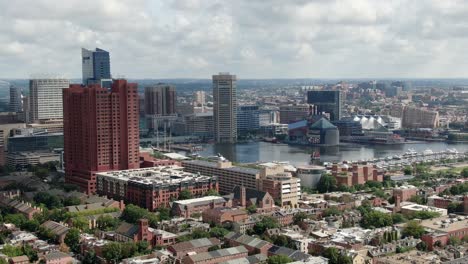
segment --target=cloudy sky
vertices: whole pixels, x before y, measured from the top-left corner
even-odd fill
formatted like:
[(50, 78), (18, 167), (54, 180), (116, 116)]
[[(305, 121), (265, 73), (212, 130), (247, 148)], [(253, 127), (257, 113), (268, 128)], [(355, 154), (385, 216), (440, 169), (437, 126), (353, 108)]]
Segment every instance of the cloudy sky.
[(328, 78), (439, 77), (466, 77), (468, 73), (468, 1), (362, 0), (337, 1), (329, 0), (225, 0), (56, 0), (0, 0), (0, 78), (28, 78), (32, 75), (46, 73), (63, 75), (70, 78), (81, 77), (80, 47), (92, 48), (99, 47), (111, 51), (111, 68), (113, 75), (131, 78), (209, 78), (211, 74), (221, 71), (229, 71), (236, 74), (241, 78)]

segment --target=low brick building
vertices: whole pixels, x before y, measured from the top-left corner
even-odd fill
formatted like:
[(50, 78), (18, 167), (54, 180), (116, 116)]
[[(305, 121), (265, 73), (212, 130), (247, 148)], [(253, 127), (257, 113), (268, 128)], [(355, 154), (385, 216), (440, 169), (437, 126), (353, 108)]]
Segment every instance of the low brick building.
[(248, 219), (248, 215), (246, 211), (242, 209), (234, 208), (229, 208), (224, 207), (220, 208), (216, 208), (205, 210), (202, 214), (203, 222), (208, 223), (213, 223), (218, 225), (221, 224), (228, 222), (240, 222), (244, 221)]
[(344, 185), (350, 187), (354, 185), (360, 184), (364, 184), (368, 181), (372, 181), (383, 182), (383, 178), (384, 172), (375, 165), (365, 165), (351, 164), (353, 165), (345, 164), (340, 165), (336, 164), (333, 164), (331, 170), (333, 175), (336, 179), (338, 185)]
[(262, 254), (267, 255), (268, 251), (273, 245), (273, 244), (258, 238), (252, 237), (248, 235), (244, 235), (239, 233), (230, 232), (225, 236), (225, 240), (228, 242), (231, 247), (240, 246), (244, 246), (248, 251), (249, 255), (258, 254)]
[(41, 258), (44, 262), (46, 264), (66, 264), (73, 263), (73, 259), (69, 254), (58, 251), (53, 251), (46, 254)]
[(427, 220), (423, 220), (420, 224), (429, 232), (425, 234), (420, 238), (428, 245), (428, 250), (433, 250), (436, 244), (436, 243), (443, 247), (449, 242), (450, 237), (456, 237), (462, 239), (468, 232), (468, 220), (464, 216), (460, 216), (450, 217), (444, 216), (446, 217), (441, 217)]
[(60, 243), (64, 243), (64, 241), (65, 237), (69, 230), (70, 229), (66, 226), (60, 223), (58, 223), (54, 221), (49, 220), (49, 221), (44, 222), (41, 226), (48, 230), (50, 230), (54, 235), (56, 240)]
[(175, 258), (180, 259), (181, 259), (185, 256), (190, 252), (200, 253), (207, 252), (209, 248), (215, 246), (219, 246), (221, 245), (221, 241), (219, 239), (215, 238), (200, 238), (202, 239), (197, 239), (179, 243), (172, 245), (167, 248), (167, 250), (173, 254)]
[(196, 198), (192, 199), (182, 200), (172, 202), (171, 210), (173, 215), (187, 218), (191, 217), (193, 213), (202, 214), (206, 210), (211, 209), (225, 207), (231, 204), (222, 197), (216, 196), (206, 196), (204, 197)]
[(259, 191), (254, 189), (246, 188), (242, 186), (236, 186), (233, 191), (229, 196), (232, 200), (233, 207), (234, 206), (247, 207), (254, 204), (259, 212), (264, 212), (273, 210), (275, 206), (275, 202), (272, 196), (267, 192)]
[(192, 254), (184, 257), (182, 263), (185, 264), (215, 264), (223, 262), (247, 257), (248, 253), (247, 249), (243, 246), (234, 247), (228, 248), (207, 252), (196, 254)]
[(400, 202), (404, 202), (407, 201), (413, 196), (417, 195), (419, 190), (416, 187), (409, 185), (405, 186), (403, 186), (397, 187), (393, 189), (393, 196), (396, 197), (400, 197)]

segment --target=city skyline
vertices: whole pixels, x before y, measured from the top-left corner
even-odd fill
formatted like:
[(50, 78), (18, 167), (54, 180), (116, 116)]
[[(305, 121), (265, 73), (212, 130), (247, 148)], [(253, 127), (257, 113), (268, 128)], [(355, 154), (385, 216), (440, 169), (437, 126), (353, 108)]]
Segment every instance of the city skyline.
[(6, 2), (0, 2), (3, 12), (0, 19), (8, 21), (2, 31), (4, 37), (0, 42), (3, 52), (0, 64), (2, 78), (26, 78), (32, 74), (41, 73), (63, 74), (68, 78), (79, 78), (81, 61), (74, 54), (81, 48), (100, 47), (112, 53), (113, 74), (118, 77), (135, 78), (208, 78), (213, 72), (230, 71), (244, 78), (358, 78), (387, 78), (394, 77), (425, 78), (429, 77), (446, 78), (463, 77), (468, 68), (463, 50), (467, 40), (463, 34), (465, 26), (458, 18), (466, 16), (467, 10), (463, 3), (435, 1), (419, 2), (406, 1), (389, 3), (369, 1), (303, 1), (291, 3), (280, 2), (268, 3), (237, 1), (233, 3), (223, 3), (208, 1), (151, 2), (147, 1), (104, 1), (89, 5), (76, 1), (69, 1), (65, 4), (40, 1), (15, 5)]

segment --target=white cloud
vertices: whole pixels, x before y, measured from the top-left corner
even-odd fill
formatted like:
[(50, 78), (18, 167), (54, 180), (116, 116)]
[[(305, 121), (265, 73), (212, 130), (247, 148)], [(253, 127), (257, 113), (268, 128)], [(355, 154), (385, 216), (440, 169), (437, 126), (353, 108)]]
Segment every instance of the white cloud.
[(129, 77), (192, 77), (207, 78), (219, 71), (231, 71), (241, 78), (296, 77), (462, 77), (468, 70), (468, 62), (465, 48), (468, 44), (468, 4), (464, 1), (415, 1), (409, 0), (387, 1), (359, 0), (300, 0), (294, 1), (272, 0), (268, 1), (252, 0), (223, 1), (217, 0), (72, 0), (62, 1), (44, 0), (0, 0), (0, 76), (24, 78), (39, 71), (52, 72), (72, 77), (81, 77), (80, 47), (94, 48), (98, 46), (111, 52), (112, 73)]

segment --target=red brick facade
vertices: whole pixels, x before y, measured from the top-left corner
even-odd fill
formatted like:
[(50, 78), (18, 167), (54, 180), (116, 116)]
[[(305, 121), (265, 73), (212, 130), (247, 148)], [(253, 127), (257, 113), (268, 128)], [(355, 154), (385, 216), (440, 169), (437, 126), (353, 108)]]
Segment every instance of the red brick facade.
[(383, 182), (383, 171), (379, 170), (375, 165), (356, 165), (358, 164), (340, 166), (337, 164), (332, 165), (332, 174), (336, 179), (338, 185), (343, 185), (351, 187), (351, 186), (359, 184), (364, 184), (368, 181), (374, 181)]
[(67, 183), (79, 185), (80, 189), (88, 193), (96, 193), (96, 172), (139, 168), (139, 125), (137, 84), (129, 83), (125, 80), (115, 80), (110, 91), (97, 85), (92, 85), (85, 87), (78, 85), (70, 85), (70, 89), (63, 89), (64, 128), (64, 157), (66, 166), (65, 171), (65, 179)]

